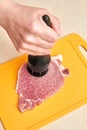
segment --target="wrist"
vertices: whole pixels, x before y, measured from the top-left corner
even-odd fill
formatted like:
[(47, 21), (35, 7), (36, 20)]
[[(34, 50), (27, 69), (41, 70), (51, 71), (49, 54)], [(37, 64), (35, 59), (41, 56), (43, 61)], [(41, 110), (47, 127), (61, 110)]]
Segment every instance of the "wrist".
[(12, 9), (12, 7), (14, 3), (14, 1), (12, 0), (2, 0), (0, 3), (0, 26), (4, 27), (5, 23), (6, 23), (6, 19), (8, 15), (8, 11), (11, 7)]

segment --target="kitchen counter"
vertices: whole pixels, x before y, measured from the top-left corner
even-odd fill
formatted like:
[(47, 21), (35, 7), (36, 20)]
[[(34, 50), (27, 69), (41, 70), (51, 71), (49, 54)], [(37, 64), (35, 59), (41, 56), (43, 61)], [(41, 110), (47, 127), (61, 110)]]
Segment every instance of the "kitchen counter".
[[(18, 2), (27, 5), (35, 6), (39, 7), (46, 8), (50, 11), (56, 16), (60, 19), (61, 26), (63, 34), (63, 36), (64, 36), (71, 33), (76, 33), (80, 35), (86, 42), (87, 40), (87, 0), (60, 0), (62, 1), (58, 0), (25, 0), (27, 1), (21, 0), (15, 0)], [(85, 105), (81, 107), (66, 115), (42, 128), (39, 129), (42, 130), (87, 130), (87, 105)], [(23, 54), (19, 54), (15, 49), (10, 39), (4, 29), (0, 27), (0, 64), (1, 64), (21, 55)], [(4, 129), (0, 122), (0, 130), (2, 130)], [(87, 59), (87, 52), (85, 52), (85, 55)]]

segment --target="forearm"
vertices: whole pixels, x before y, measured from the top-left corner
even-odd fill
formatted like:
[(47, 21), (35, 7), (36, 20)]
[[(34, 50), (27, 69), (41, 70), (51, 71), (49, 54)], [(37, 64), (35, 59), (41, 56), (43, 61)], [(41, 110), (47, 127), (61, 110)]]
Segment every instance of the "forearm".
[(4, 25), (6, 22), (6, 18), (8, 14), (7, 15), (7, 10), (11, 7), (14, 2), (14, 0), (0, 0), (0, 26), (4, 27)]

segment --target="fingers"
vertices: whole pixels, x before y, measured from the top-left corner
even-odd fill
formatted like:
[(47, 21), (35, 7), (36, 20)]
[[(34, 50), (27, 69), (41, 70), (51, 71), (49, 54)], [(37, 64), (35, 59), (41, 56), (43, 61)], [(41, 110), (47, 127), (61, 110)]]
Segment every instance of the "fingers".
[(57, 40), (58, 36), (58, 34), (51, 28), (47, 26), (44, 22), (43, 20), (42, 22), (42, 15), (39, 20), (34, 23), (32, 23), (31, 27), (27, 28), (27, 32), (29, 33), (29, 32), (35, 35), (36, 35), (45, 41), (50, 42), (55, 42), (53, 41)]
[(18, 49), (19, 51), (20, 52), (29, 54), (34, 55), (41, 55), (50, 54), (50, 50), (49, 49), (45, 49), (37, 46), (35, 45), (23, 43), (24, 44), (20, 44)]
[[(38, 41), (35, 40), (36, 38), (35, 36), (31, 36), (30, 38), (28, 37), (29, 38), (25, 40), (29, 40), (25, 42), (24, 39), (21, 38), (19, 33), (18, 32), (17, 30), (15, 33), (15, 35), (11, 34), (9, 34), (9, 35), (11, 39), (14, 44), (15, 47), (17, 51), (21, 53), (25, 53), (33, 55), (41, 55), (50, 54), (50, 50), (49, 47), (50, 49), (52, 45), (49, 46), (49, 44), (47, 45), (48, 44), (43, 41), (43, 47), (37, 43), (41, 43), (37, 40)], [(40, 38), (41, 42), (42, 42), (42, 41)], [(38, 39), (38, 36), (37, 38)]]
[(50, 42), (55, 42), (61, 35), (61, 31), (59, 21), (55, 16), (48, 14), (51, 20), (52, 26), (52, 27), (47, 26), (45, 22), (44, 22), (42, 18), (42, 14), (41, 14), (36, 21), (32, 21), (31, 27), (27, 27), (27, 32), (29, 32), (35, 35), (36, 35), (45, 41)]
[(42, 48), (47, 49), (51, 49), (53, 47), (54, 43), (52, 42), (48, 42), (42, 39), (36, 35), (31, 34), (28, 34), (21, 36), (22, 41), (24, 41), (25, 45), (24, 43), (24, 47), (27, 47), (25, 48), (29, 47), (29, 44), (35, 45)]
[(20, 52), (25, 53), (36, 55), (40, 55), (49, 54), (50, 52), (50, 48), (52, 48), (53, 44), (51, 44), (41, 40), (41, 39), (37, 37), (37, 39), (35, 36), (31, 36), (30, 38), (30, 36), (24, 41), (23, 39), (19, 40), (19, 43), (17, 40), (17, 45), (18, 45), (16, 49)]
[(52, 22), (51, 21), (52, 27), (58, 34), (60, 37), (62, 34), (61, 27), (60, 26), (60, 22), (58, 18), (53, 15), (50, 15), (51, 20)]
[[(35, 25), (32, 29), (31, 33), (28, 29), (27, 31), (24, 29), (21, 30), (20, 28), (20, 30), (16, 28), (16, 29), (18, 33), (18, 34), (15, 39), (16, 39), (15, 42), (16, 49), (20, 52), (25, 53), (27, 53), (33, 55), (40, 55), (49, 54), (50, 52), (49, 50), (53, 47), (54, 43), (58, 37), (58, 36), (57, 32), (52, 29), (49, 27), (43, 22), (41, 22), (43, 23), (39, 22), (39, 29), (37, 28), (38, 26)], [(40, 24), (45, 24), (43, 25)], [(19, 37), (20, 35), (20, 39)], [(48, 31), (45, 31), (46, 30)]]

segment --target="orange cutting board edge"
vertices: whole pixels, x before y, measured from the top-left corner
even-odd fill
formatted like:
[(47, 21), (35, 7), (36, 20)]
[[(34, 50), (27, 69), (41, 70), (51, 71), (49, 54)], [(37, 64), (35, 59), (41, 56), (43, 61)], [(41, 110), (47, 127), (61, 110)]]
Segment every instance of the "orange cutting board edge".
[(57, 41), (52, 49), (52, 56), (59, 55), (57, 54), (62, 54), (63, 56), (63, 60), (62, 64), (70, 70), (70, 76), (65, 78), (65, 83), (62, 89), (52, 97), (43, 102), (40, 106), (38, 106), (32, 110), (31, 111), (27, 111), (23, 113), (19, 112), (17, 108), (18, 97), (16, 91), (15, 91), (17, 79), (17, 76), (18, 70), (23, 63), (27, 62), (27, 55), (26, 55), (19, 57), (0, 65), (0, 113), (0, 118), (3, 123), (6, 130), (36, 130), (41, 127), (60, 117), (82, 105), (87, 103), (87, 61), (83, 56), (79, 50), (78, 46), (84, 46), (87, 50), (87, 44), (79, 35), (75, 34), (71, 34), (69, 35), (64, 37)]

